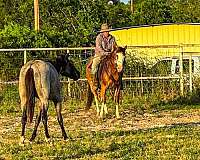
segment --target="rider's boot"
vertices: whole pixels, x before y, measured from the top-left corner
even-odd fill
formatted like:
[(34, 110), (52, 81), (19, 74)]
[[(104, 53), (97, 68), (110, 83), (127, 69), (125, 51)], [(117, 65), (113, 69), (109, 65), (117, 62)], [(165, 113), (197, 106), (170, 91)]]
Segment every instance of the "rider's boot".
[[(99, 84), (98, 80), (97, 76), (98, 78), (97, 74), (99, 62), (99, 61), (97, 58), (93, 60), (93, 62), (91, 72), (92, 77), (93, 85), (94, 90), (97, 91), (98, 87), (98, 82)], [(97, 61), (94, 61), (95, 60)]]
[(92, 80), (93, 82), (93, 86), (96, 92), (98, 89), (98, 82), (99, 84), (97, 77), (96, 73), (97, 74), (96, 72), (93, 72), (92, 76), (93, 76)]

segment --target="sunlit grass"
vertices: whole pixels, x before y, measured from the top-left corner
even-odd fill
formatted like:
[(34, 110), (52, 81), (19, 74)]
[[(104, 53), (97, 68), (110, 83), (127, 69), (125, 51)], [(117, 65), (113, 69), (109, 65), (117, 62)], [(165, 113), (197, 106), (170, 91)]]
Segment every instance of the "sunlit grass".
[[(21, 109), (20, 109), (18, 93), (15, 88), (14, 91), (8, 95), (2, 95), (4, 99), (1, 101), (0, 112), (1, 113), (0, 120), (0, 159), (84, 159), (166, 159), (198, 159), (200, 154), (200, 129), (199, 124), (190, 122), (157, 128), (153, 127), (138, 129), (129, 128), (128, 123), (123, 122), (128, 121), (132, 122), (144, 118), (143, 114), (152, 114), (151, 116), (155, 118), (163, 118), (167, 115), (160, 112), (166, 112), (173, 118), (178, 118), (195, 112), (195, 117), (198, 114), (199, 104), (186, 104), (177, 103), (182, 101), (177, 99), (176, 104), (172, 103), (160, 103), (156, 97), (130, 97), (130, 95), (125, 95), (123, 98), (122, 104), (119, 109), (122, 117), (120, 120), (115, 119), (115, 106), (110, 97), (107, 103), (109, 114), (106, 118), (102, 120), (96, 117), (95, 106), (92, 106), (92, 111), (88, 115), (84, 112), (85, 100), (81, 100), (73, 98), (69, 99), (64, 99), (62, 112), (64, 119), (66, 129), (71, 139), (64, 141), (62, 137), (58, 123), (56, 119), (56, 113), (52, 102), (50, 103), (48, 112), (49, 118), (49, 128), (52, 144), (48, 144), (45, 140), (42, 122), (39, 127), (37, 136), (35, 140), (32, 144), (27, 144), (23, 147), (18, 145), (21, 129), (20, 119), (21, 121)], [(27, 126), (26, 135), (27, 139), (31, 136), (33, 125), (28, 124)], [(12, 96), (16, 97), (17, 101), (9, 100)]]
[(144, 158), (163, 159), (179, 158), (182, 159), (197, 159), (200, 154), (200, 127), (197, 125), (190, 125), (186, 126), (182, 125), (178, 125), (176, 126), (151, 129), (134, 131), (127, 131), (117, 130), (112, 132), (108, 132), (98, 131), (94, 132), (76, 131), (70, 132), (72, 139), (66, 141), (62, 140), (61, 136), (55, 133), (53, 137), (53, 144), (51, 145), (47, 144), (44, 140), (44, 136), (40, 133), (36, 139), (33, 144), (28, 144), (23, 147), (19, 146), (17, 139), (18, 135), (16, 135), (12, 132), (3, 136), (0, 142), (0, 157), (5, 159), (9, 157), (12, 159), (44, 159), (48, 158), (53, 159), (69, 159), (71, 158), (76, 159), (80, 158), (85, 159), (99, 159), (103, 158), (108, 159), (146, 159)]

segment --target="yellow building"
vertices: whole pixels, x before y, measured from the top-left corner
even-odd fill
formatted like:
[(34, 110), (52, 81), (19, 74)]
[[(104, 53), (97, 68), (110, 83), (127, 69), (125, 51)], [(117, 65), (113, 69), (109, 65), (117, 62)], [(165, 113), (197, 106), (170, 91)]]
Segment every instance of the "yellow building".
[(123, 46), (127, 45), (129, 49), (130, 52), (134, 53), (139, 56), (146, 56), (154, 58), (157, 57), (165, 57), (178, 56), (180, 52), (180, 45), (190, 44), (190, 46), (184, 47), (183, 50), (185, 52), (193, 52), (197, 53), (200, 52), (200, 46), (191, 46), (194, 44), (200, 44), (200, 24), (198, 23), (188, 23), (184, 24), (168, 24), (148, 25), (136, 26), (117, 29), (111, 31), (111, 34), (115, 36), (118, 45)]

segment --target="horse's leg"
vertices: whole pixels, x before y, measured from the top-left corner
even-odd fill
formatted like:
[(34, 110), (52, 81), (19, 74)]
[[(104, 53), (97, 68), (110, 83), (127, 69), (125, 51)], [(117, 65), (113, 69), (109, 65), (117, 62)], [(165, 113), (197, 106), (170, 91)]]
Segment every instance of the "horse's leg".
[(99, 116), (99, 111), (100, 113), (99, 109), (99, 106), (98, 99), (95, 95), (95, 101), (97, 113), (97, 116)]
[(85, 110), (89, 110), (92, 104), (93, 98), (94, 100), (94, 95), (91, 90), (89, 83), (88, 82), (88, 87), (87, 100)]
[(19, 88), (20, 102), (22, 113), (21, 123), (22, 127), (21, 135), (19, 144), (22, 145), (24, 144), (25, 138), (25, 131), (27, 120), (27, 109), (28, 97), (26, 88), (25, 83), (25, 79), (21, 78), (24, 76), (21, 75), (21, 71), (20, 70), (19, 84)]
[[(39, 73), (37, 72), (33, 75), (35, 76), (34, 79), (35, 87), (38, 97), (40, 100), (40, 113), (38, 117), (39, 117), (38, 121), (39, 123), (42, 118), (42, 120), (45, 132), (46, 141), (49, 141), (50, 136), (49, 135), (47, 123), (48, 118), (47, 114), (48, 108), (48, 103), (50, 92), (50, 71), (47, 70), (48, 67), (46, 66), (44, 66), (44, 71), (39, 71)], [(37, 125), (36, 127), (38, 127)]]
[(119, 103), (120, 91), (120, 87), (117, 87), (115, 90), (115, 94), (114, 97), (115, 95), (114, 99), (116, 103), (116, 117), (117, 119), (120, 118), (119, 113)]
[(108, 114), (107, 108), (106, 104), (104, 104), (104, 108), (105, 114)]
[(95, 101), (96, 108), (97, 114), (98, 117), (99, 115), (99, 111), (100, 113), (99, 109), (99, 105), (97, 92), (95, 88), (94, 89), (93, 85), (91, 81), (90, 88), (92, 93), (93, 93)]
[(93, 90), (92, 86), (91, 88), (92, 92), (94, 95), (96, 107), (97, 112), (97, 116), (99, 116), (99, 107), (98, 96), (96, 90)]
[(103, 113), (104, 105), (104, 101), (101, 105), (100, 117), (103, 118)]
[(25, 128), (27, 121), (26, 107), (26, 105), (22, 105), (22, 116), (21, 121), (22, 125), (22, 129), (20, 141), (20, 144), (23, 145), (25, 140), (25, 135), (24, 137), (25, 132)]
[(105, 94), (106, 94), (106, 90), (108, 86), (107, 86), (103, 84), (101, 86), (101, 93), (100, 91), (101, 101), (102, 103), (101, 108), (100, 117), (103, 118), (103, 113), (105, 106), (106, 99)]
[(47, 122), (48, 118), (47, 114), (48, 108), (48, 100), (45, 100), (47, 101), (43, 103), (42, 108), (42, 121), (44, 126), (45, 132), (46, 140), (48, 143), (50, 136), (48, 130)]
[(119, 114), (119, 110), (118, 107), (119, 109), (119, 104), (117, 102), (116, 107), (116, 118), (119, 119), (120, 118)]
[(37, 129), (41, 120), (41, 112), (42, 112), (40, 108), (37, 115), (38, 116), (36, 116), (34, 128), (32, 135), (29, 141), (31, 142), (35, 139), (37, 131)]
[(68, 137), (64, 128), (63, 120), (61, 112), (62, 106), (61, 107), (61, 102), (55, 102), (54, 100), (55, 108), (56, 106), (57, 119), (59, 124), (62, 131), (62, 135), (65, 141), (67, 139)]
[(97, 116), (99, 116), (99, 105), (97, 92), (95, 88), (93, 86), (93, 82), (91, 82), (93, 81), (89, 82), (90, 88), (92, 93), (93, 93), (95, 100), (96, 108), (97, 112)]

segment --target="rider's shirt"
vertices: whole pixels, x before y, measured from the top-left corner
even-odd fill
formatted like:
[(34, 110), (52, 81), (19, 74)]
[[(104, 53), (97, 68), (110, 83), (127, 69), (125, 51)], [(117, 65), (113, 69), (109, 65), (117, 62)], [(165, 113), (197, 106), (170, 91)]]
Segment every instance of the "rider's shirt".
[(110, 37), (106, 37), (101, 33), (97, 36), (96, 40), (95, 55), (101, 56), (105, 54), (106, 53), (111, 52), (114, 46), (116, 46), (116, 44), (115, 37), (111, 35), (108, 36)]

